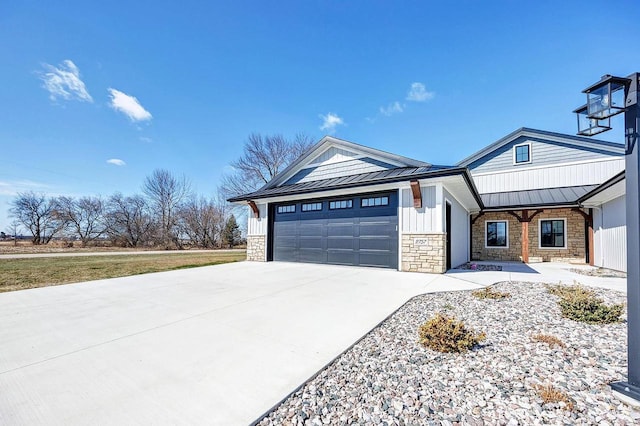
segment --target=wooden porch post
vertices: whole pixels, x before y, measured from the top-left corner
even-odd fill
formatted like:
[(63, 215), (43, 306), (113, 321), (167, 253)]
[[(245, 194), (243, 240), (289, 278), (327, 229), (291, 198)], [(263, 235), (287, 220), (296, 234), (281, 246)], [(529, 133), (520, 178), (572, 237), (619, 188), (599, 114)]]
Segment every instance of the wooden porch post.
[(522, 210), (522, 219), (521, 224), (522, 234), (521, 238), (522, 260), (525, 264), (529, 262), (529, 223), (530, 221), (528, 215), (528, 210)]

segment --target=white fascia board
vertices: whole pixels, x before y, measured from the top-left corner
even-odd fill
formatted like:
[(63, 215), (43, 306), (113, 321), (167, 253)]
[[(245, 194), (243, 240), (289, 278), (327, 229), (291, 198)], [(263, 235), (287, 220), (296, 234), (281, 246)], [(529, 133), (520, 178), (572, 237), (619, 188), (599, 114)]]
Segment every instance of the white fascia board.
[(598, 193), (592, 197), (586, 200), (582, 204), (585, 206), (600, 206), (605, 203), (626, 194), (626, 181), (623, 179), (622, 181), (618, 182), (610, 187)]
[(392, 183), (383, 184), (332, 190), (295, 194), (266, 198), (261, 198), (256, 200), (256, 203), (272, 203), (293, 200), (298, 200), (322, 198), (333, 197), (338, 196), (360, 194), (392, 190), (396, 190), (399, 188), (405, 187), (404, 182)]
[(469, 212), (480, 212), (480, 207), (462, 175), (453, 175), (451, 176), (445, 176), (433, 179), (423, 179), (419, 180), (421, 187), (432, 186), (438, 184), (442, 184), (445, 189)]

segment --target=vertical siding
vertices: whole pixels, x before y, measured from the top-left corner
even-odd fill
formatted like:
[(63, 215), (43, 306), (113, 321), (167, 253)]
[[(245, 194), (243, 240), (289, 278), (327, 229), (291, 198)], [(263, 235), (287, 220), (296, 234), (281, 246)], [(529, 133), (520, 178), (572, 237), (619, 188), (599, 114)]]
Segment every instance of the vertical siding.
[(421, 187), (423, 206), (420, 210), (413, 207), (413, 200), (411, 188), (406, 188), (402, 189), (400, 202), (402, 219), (402, 233), (423, 233), (436, 232), (435, 225), (436, 227), (436, 193), (435, 186)]
[(257, 204), (260, 214), (260, 218), (256, 218), (253, 216), (253, 212), (249, 209), (248, 225), (247, 230), (247, 235), (267, 235), (267, 225), (268, 221), (267, 214), (267, 203)]
[(559, 187), (600, 184), (624, 169), (624, 159), (615, 159), (551, 167), (547, 168), (515, 170), (489, 174), (473, 175), (474, 182), (480, 193), (489, 193)]
[[(622, 154), (617, 154), (583, 147), (581, 148), (571, 145), (534, 138), (521, 137), (502, 147), (491, 154), (469, 165), (470, 170), (477, 173), (501, 171), (516, 168), (524, 168), (534, 166), (546, 166), (568, 161), (586, 161), (600, 158), (604, 159), (623, 158)], [(515, 165), (513, 159), (513, 150), (514, 146), (528, 143), (531, 147), (531, 162), (526, 164)]]
[(622, 271), (626, 272), (627, 268), (626, 220), (626, 214), (625, 197), (623, 196), (607, 202), (601, 206), (601, 211), (594, 209), (594, 253), (595, 257), (594, 262), (596, 266)]
[(451, 266), (454, 268), (468, 261), (469, 245), (469, 225), (468, 212), (446, 189), (444, 192), (445, 199), (451, 203), (451, 228), (452, 232), (451, 239)]

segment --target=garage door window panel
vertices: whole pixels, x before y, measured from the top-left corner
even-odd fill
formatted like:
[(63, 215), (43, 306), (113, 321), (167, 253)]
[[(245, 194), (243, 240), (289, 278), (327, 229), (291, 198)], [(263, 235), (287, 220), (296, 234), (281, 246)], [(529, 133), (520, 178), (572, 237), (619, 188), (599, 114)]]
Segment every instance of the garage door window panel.
[(353, 202), (352, 198), (347, 200), (340, 200), (330, 201), (329, 204), (329, 209), (331, 210), (346, 209), (351, 209), (353, 206)]

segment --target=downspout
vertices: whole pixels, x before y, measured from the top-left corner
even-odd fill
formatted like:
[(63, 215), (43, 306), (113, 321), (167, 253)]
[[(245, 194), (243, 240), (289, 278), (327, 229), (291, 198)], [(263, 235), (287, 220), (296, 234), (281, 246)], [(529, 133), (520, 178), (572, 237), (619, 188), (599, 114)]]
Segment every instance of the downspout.
[(600, 249), (600, 256), (601, 258), (600, 263), (600, 267), (604, 267), (603, 248), (603, 243), (602, 228), (604, 221), (604, 216), (603, 209), (600, 207), (592, 206), (589, 208), (597, 209), (600, 213), (601, 219), (598, 230), (600, 231), (599, 243)]

